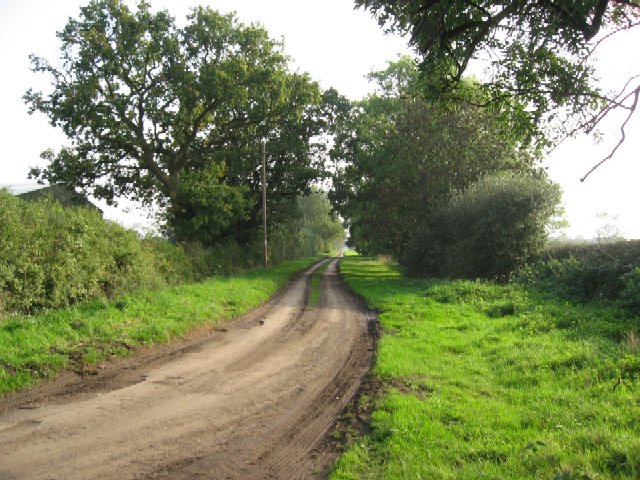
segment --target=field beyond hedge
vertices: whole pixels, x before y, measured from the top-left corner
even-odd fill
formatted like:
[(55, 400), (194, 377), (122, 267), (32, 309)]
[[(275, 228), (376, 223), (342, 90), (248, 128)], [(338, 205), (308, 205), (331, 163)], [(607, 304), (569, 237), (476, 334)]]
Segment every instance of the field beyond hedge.
[(359, 257), (345, 257), (340, 270), (349, 286), (365, 298), (371, 308), (379, 309), (382, 332), (374, 372), (385, 387), (373, 403), (370, 432), (352, 444), (337, 463), (330, 478), (335, 479), (583, 479), (640, 479), (640, 321), (626, 310), (603, 302), (576, 304), (523, 284), (495, 284), (490, 282), (404, 278), (395, 264)]

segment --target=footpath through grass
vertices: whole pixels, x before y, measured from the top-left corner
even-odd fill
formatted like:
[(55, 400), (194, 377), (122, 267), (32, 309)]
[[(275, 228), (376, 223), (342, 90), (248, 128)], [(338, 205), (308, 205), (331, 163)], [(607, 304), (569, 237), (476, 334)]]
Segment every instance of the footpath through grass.
[(621, 311), (600, 305), (575, 305), (517, 285), (501, 285), (477, 281), (420, 280), (403, 277), (393, 264), (357, 257), (345, 257), (340, 268), (349, 287), (366, 298), (370, 307), (381, 310), (382, 331), (375, 371), (386, 387), (375, 403), (369, 435), (354, 442), (336, 464), (331, 479), (581, 479), (640, 479), (640, 324), (638, 318), (630, 318)]
[(317, 258), (286, 262), (275, 268), (253, 270), (232, 277), (214, 277), (201, 283), (137, 292), (112, 302), (98, 300), (60, 310), (55, 310), (36, 316), (14, 316), (0, 323), (0, 396), (35, 384), (39, 379), (50, 377), (63, 368), (77, 368), (100, 361), (110, 356), (127, 354), (137, 346), (164, 342), (184, 334), (195, 327), (207, 323), (217, 323), (243, 314), (269, 299), (297, 272), (311, 265)]

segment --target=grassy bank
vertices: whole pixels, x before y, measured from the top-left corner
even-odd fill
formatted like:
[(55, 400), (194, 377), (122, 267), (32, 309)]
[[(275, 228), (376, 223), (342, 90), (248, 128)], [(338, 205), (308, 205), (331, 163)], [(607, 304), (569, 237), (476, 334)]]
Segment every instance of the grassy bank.
[(331, 479), (508, 479), (529, 478), (552, 479), (640, 479), (640, 321), (619, 309), (596, 304), (577, 305), (518, 284), (501, 285), (475, 281), (418, 280), (403, 277), (394, 265), (357, 257), (344, 258), (341, 270), (351, 288), (365, 297), (371, 308), (381, 309), (382, 334), (374, 372), (386, 386), (374, 405), (370, 433), (351, 445), (335, 466)]
[(31, 386), (40, 379), (50, 377), (60, 370), (95, 363), (113, 355), (126, 355), (137, 346), (165, 341), (178, 336), (203, 323), (216, 323), (242, 314), (264, 302), (286, 283), (294, 274), (312, 264), (313, 258), (286, 262), (275, 268), (254, 270), (230, 277), (214, 277), (204, 282), (140, 292), (124, 296), (115, 301), (96, 300), (35, 316), (13, 316), (0, 323), (0, 395)]

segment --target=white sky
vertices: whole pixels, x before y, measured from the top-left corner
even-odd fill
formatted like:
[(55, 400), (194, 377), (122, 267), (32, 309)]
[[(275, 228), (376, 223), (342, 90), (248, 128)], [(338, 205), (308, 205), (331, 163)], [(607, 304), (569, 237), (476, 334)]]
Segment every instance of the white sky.
[[(373, 90), (364, 77), (371, 69), (384, 67), (386, 61), (395, 59), (398, 53), (409, 53), (404, 40), (384, 34), (366, 11), (354, 11), (352, 0), (326, 0), (319, 2), (304, 0), (200, 0), (199, 4), (208, 5), (222, 11), (235, 11), (244, 23), (259, 21), (268, 29), (272, 37), (284, 37), (287, 51), (300, 71), (306, 71), (325, 88), (333, 87), (354, 100), (360, 98)], [(0, 185), (28, 183), (27, 174), (30, 166), (42, 164), (38, 154), (46, 148), (58, 149), (65, 141), (64, 136), (49, 125), (45, 117), (39, 114), (29, 116), (21, 97), (28, 88), (46, 89), (46, 76), (33, 74), (29, 69), (28, 54), (33, 53), (53, 61), (57, 58), (59, 45), (55, 33), (63, 28), (69, 16), (77, 18), (82, 0), (0, 0), (0, 63), (3, 73), (0, 79), (0, 153)], [(588, 138), (567, 141), (549, 156), (545, 162), (551, 178), (560, 183), (564, 191), (564, 204), (571, 227), (567, 233), (571, 236), (593, 237), (603, 221), (595, 216), (602, 211), (618, 218), (618, 227), (628, 238), (640, 238), (640, 225), (637, 208), (640, 204), (640, 160), (639, 115), (627, 126), (627, 140), (615, 157), (600, 168), (583, 184), (578, 180), (590, 167), (608, 153), (618, 135), (617, 122), (611, 122), (602, 129), (604, 140), (599, 146)], [(640, 32), (634, 32), (626, 38), (610, 42), (600, 52), (600, 69), (604, 82), (612, 88), (624, 82), (630, 73), (640, 73), (640, 59), (634, 53), (640, 42)], [(197, 1), (151, 0), (154, 8), (166, 8), (180, 21)], [(107, 210), (107, 216), (129, 226), (144, 224), (143, 217), (136, 210), (121, 211)]]

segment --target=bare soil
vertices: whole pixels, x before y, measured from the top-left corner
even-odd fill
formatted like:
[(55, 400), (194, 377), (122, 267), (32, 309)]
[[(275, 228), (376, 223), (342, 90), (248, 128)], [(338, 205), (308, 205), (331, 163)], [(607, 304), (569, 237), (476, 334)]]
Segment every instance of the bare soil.
[(312, 269), (300, 276), (271, 301), (248, 315), (214, 330), (205, 328), (176, 344), (142, 351), (130, 358), (111, 361), (81, 372), (68, 372), (39, 387), (0, 399), (0, 480), (29, 479), (271, 479), (297, 479), (324, 478), (338, 452), (329, 437), (340, 415), (354, 398), (372, 362), (375, 338), (375, 320), (341, 282), (336, 259), (332, 260), (321, 281), (321, 297), (317, 308), (306, 309)]

